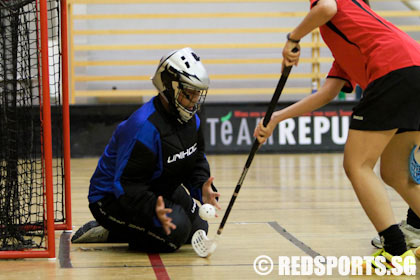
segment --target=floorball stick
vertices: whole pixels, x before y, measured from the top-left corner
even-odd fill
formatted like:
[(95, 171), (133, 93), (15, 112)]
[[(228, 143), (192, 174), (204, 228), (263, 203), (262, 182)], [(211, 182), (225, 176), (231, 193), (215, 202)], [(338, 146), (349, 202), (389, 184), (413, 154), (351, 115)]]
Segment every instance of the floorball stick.
[[(252, 147), (243, 170), (235, 189), (225, 213), (216, 234), (215, 238), (211, 240), (206, 236), (206, 232), (200, 229), (195, 232), (192, 238), (192, 246), (197, 254), (201, 257), (207, 257), (211, 255), (215, 250), (217, 246), (217, 242), (222, 232), (231, 210), (241, 188), (243, 182), (250, 166), (257, 151), (260, 145), (260, 144), (256, 138)], [(280, 79), (278, 83), (264, 118), (263, 123), (265, 127), (268, 124), (271, 118), (273, 112), (288, 78), (289, 74), (291, 70), (292, 66), (289, 66), (284, 68)], [(296, 52), (295, 50), (292, 51)]]

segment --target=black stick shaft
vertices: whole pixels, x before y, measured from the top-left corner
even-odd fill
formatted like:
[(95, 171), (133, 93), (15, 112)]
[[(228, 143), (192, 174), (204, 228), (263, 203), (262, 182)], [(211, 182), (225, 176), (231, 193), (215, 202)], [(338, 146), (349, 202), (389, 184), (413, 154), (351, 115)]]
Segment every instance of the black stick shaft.
[[(260, 145), (260, 144), (256, 138), (252, 147), (243, 170), (230, 201), (217, 232), (217, 236), (221, 234), (232, 208), (241, 188), (243, 182), (250, 166), (257, 151)], [(271, 118), (273, 112), (282, 92), (287, 80), (292, 67), (293, 66), (289, 66), (284, 68), (280, 79), (277, 85), (274, 93), (266, 113), (263, 122), (264, 126), (267, 126)]]

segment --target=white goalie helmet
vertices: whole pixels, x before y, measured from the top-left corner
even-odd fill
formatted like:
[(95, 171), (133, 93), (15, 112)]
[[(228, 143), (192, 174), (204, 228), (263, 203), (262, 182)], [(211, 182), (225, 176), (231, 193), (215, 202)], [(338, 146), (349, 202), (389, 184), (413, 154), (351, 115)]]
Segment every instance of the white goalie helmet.
[[(199, 57), (191, 48), (187, 47), (182, 49), (173, 51), (161, 58), (159, 65), (152, 79), (153, 84), (159, 92), (168, 102), (172, 113), (176, 114), (180, 122), (186, 122), (190, 120), (204, 102), (206, 97), (209, 86), (210, 80), (206, 70), (201, 62)], [(183, 106), (180, 98), (185, 97), (190, 101), (190, 107)], [(191, 93), (194, 93), (194, 102), (191, 98)], [(180, 96), (181, 91), (182, 95)]]

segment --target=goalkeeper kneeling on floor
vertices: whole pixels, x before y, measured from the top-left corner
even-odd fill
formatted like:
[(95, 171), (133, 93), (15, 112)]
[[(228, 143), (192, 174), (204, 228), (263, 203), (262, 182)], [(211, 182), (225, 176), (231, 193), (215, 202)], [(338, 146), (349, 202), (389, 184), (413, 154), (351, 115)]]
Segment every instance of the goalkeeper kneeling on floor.
[(85, 224), (72, 236), (72, 243), (128, 243), (130, 248), (147, 252), (172, 252), (189, 242), (195, 231), (201, 229), (208, 231), (208, 223), (200, 218), (195, 200), (213, 205), (220, 210), (218, 199), (220, 195), (214, 186), (204, 149), (204, 142), (200, 119), (196, 112), (204, 102), (209, 85), (209, 77), (198, 55), (190, 47), (168, 53), (162, 58), (152, 80), (158, 91), (157, 95), (135, 112), (126, 120), (119, 124), (100, 158), (96, 169), (90, 181), (88, 200), (90, 210), (95, 220)]

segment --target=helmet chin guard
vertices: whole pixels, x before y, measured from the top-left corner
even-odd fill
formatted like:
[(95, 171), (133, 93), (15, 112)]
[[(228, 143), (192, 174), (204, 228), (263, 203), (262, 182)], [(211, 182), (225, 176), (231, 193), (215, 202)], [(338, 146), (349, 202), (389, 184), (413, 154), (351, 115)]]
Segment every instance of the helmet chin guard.
[(207, 73), (197, 54), (190, 48), (184, 48), (184, 49), (173, 51), (161, 59), (158, 67), (152, 79), (153, 84), (159, 92), (168, 102), (171, 112), (176, 115), (178, 120), (182, 123), (188, 122), (200, 108), (200, 106), (204, 103), (210, 81)]
[[(185, 122), (189, 121), (200, 108), (204, 102), (207, 94), (207, 89), (205, 90), (190, 87), (188, 84), (179, 83), (178, 89), (175, 93), (175, 106), (182, 121)], [(187, 104), (189, 105), (183, 105), (183, 103)]]

